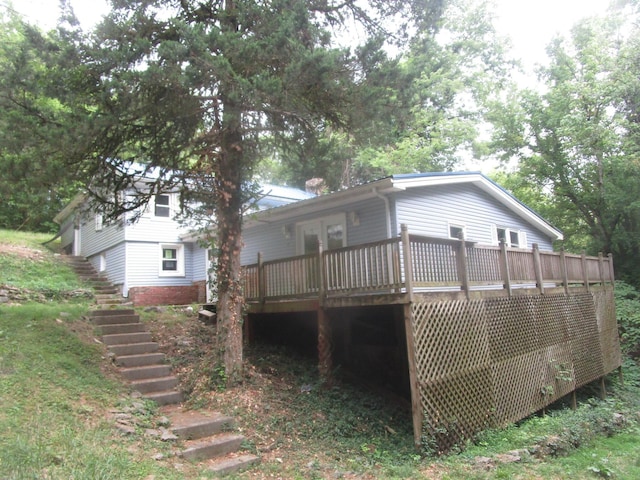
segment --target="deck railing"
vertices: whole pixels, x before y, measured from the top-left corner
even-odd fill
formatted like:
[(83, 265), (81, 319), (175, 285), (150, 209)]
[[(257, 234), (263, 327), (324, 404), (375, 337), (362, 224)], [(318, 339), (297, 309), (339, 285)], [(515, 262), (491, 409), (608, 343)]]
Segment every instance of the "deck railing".
[(614, 279), (612, 256), (591, 257), (560, 252), (540, 251), (535, 243), (532, 250), (508, 248), (503, 244), (499, 246), (477, 246), (470, 241), (438, 239), (409, 235), (403, 225), (403, 234), (398, 238), (326, 251), (320, 247), (317, 253), (264, 262), (258, 255), (258, 263), (245, 266), (245, 298), (249, 301), (273, 301), (290, 299), (323, 298), (369, 294), (402, 293), (454, 290), (469, 292), (482, 289), (505, 289), (510, 293), (517, 288), (537, 288), (542, 292), (547, 288), (563, 286), (566, 290), (572, 286), (582, 286), (588, 290), (593, 283), (613, 283)]

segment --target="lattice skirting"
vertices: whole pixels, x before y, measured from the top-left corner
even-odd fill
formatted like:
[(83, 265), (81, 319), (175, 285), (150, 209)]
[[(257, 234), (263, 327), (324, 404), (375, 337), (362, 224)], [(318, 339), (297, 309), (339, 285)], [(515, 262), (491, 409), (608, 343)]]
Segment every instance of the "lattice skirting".
[(447, 451), (461, 441), (490, 426), (501, 426), (521, 419), (553, 402), (577, 388), (599, 378), (621, 365), (621, 359), (612, 289), (569, 295), (547, 295), (412, 303), (412, 321), (418, 390), (423, 415), (421, 429), (425, 438), (441, 451)]

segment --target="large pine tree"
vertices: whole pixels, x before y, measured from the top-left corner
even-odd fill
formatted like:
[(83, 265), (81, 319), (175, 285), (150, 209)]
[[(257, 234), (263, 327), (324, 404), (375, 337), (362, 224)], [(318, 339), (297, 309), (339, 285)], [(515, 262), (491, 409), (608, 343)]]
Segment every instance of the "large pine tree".
[[(179, 187), (215, 212), (215, 248), (217, 253), (218, 320), (224, 340), (224, 364), (229, 382), (239, 381), (242, 371), (241, 317), (243, 301), (241, 286), (240, 252), (242, 245), (242, 210), (250, 195), (252, 174), (264, 139), (300, 143), (312, 139), (320, 123), (339, 129), (348, 128), (355, 93), (363, 83), (363, 75), (348, 46), (357, 39), (386, 38), (389, 42), (376, 42), (377, 49), (390, 42), (402, 42), (415, 32), (433, 30), (442, 9), (443, 0), (383, 1), (278, 0), (266, 1), (232, 0), (112, 0), (113, 11), (96, 30), (92, 40), (83, 45), (81, 74), (93, 82), (85, 101), (93, 106), (87, 121), (94, 138), (86, 171), (94, 180), (92, 192), (99, 196), (101, 192), (131, 185), (125, 165), (130, 160), (164, 172), (146, 195), (170, 186)], [(168, 172), (183, 172), (178, 177)]]

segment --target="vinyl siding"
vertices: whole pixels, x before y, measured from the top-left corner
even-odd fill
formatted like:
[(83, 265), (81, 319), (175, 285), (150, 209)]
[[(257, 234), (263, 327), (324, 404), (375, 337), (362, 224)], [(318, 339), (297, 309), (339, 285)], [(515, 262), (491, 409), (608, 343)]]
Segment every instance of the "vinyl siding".
[(400, 224), (407, 224), (410, 233), (421, 235), (449, 238), (449, 223), (465, 226), (467, 239), (482, 244), (494, 244), (493, 227), (496, 225), (526, 232), (527, 246), (531, 247), (532, 243), (538, 243), (542, 250), (552, 250), (552, 242), (548, 237), (508, 209), (494, 200), (476, 186), (448, 185), (450, 186), (417, 188), (397, 193), (395, 197), (397, 220), (395, 226), (399, 232)]
[[(318, 213), (302, 215), (273, 223), (263, 223), (246, 228), (243, 235), (245, 245), (242, 252), (241, 261), (243, 265), (256, 263), (258, 252), (262, 252), (264, 261), (292, 256), (296, 255), (296, 224), (340, 213), (346, 213), (346, 224), (347, 246), (380, 240), (386, 238), (386, 231), (385, 206), (382, 199), (374, 199), (368, 201), (348, 204)], [(351, 212), (356, 214), (357, 220), (356, 224), (352, 221)]]
[(192, 250), (191, 261), (192, 281), (199, 281), (207, 279), (207, 273), (206, 271), (207, 267), (206, 260), (207, 250), (203, 248), (196, 244), (192, 244)]
[(82, 219), (81, 226), (81, 255), (88, 258), (107, 250), (120, 243), (125, 239), (125, 228), (119, 224), (112, 224), (110, 225), (104, 224), (102, 230), (95, 231), (95, 215), (89, 214), (85, 214)]
[[(103, 274), (106, 275), (110, 282), (117, 286), (121, 286), (125, 284), (126, 278), (126, 246), (123, 242), (110, 248), (103, 252), (105, 256), (106, 268)], [(100, 253), (87, 258), (92, 265), (93, 265), (96, 271), (100, 272)]]

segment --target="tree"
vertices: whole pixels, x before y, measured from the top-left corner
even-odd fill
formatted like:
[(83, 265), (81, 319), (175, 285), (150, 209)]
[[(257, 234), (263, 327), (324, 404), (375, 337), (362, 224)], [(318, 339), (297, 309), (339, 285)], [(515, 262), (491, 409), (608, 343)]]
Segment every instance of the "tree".
[(25, 23), (15, 13), (0, 17), (0, 166), (3, 172), (0, 183), (0, 227), (50, 232), (55, 231), (52, 219), (77, 191), (77, 177), (73, 168), (66, 168), (68, 147), (80, 148), (83, 143), (82, 128), (82, 109), (71, 108), (69, 92), (65, 88), (72, 83), (67, 75), (74, 68), (73, 56), (74, 46), (58, 31), (43, 33), (38, 29)]
[[(84, 123), (90, 143), (81, 150), (70, 150), (69, 162), (80, 162), (83, 174), (92, 179), (86, 189), (113, 219), (124, 210), (134, 210), (157, 192), (179, 188), (185, 198), (198, 200), (200, 205), (215, 211), (215, 247), (219, 254), (217, 266), (219, 330), (224, 339), (224, 364), (229, 382), (239, 381), (242, 373), (242, 344), (241, 325), (242, 303), (240, 253), (242, 242), (242, 211), (251, 193), (252, 174), (267, 140), (282, 145), (309, 142), (318, 136), (318, 124), (338, 131), (348, 129), (361, 74), (350, 49), (339, 45), (332, 33), (344, 33), (357, 24), (363, 33), (402, 44), (412, 31), (432, 30), (441, 13), (442, 0), (384, 1), (377, 0), (364, 4), (351, 0), (341, 2), (290, 0), (257, 1), (233, 0), (112, 0), (113, 10), (88, 41), (73, 31), (63, 31), (76, 41), (77, 66), (69, 75), (76, 78), (74, 106), (87, 114)], [(153, 180), (137, 192), (135, 178), (153, 172)], [(397, 27), (393, 35), (384, 28), (385, 24)], [(127, 197), (112, 194), (117, 191), (128, 191)]]
[(518, 176), (535, 185), (537, 190), (549, 196), (551, 220), (564, 230), (569, 246), (587, 248), (592, 254), (601, 251), (615, 254), (618, 272), (621, 276), (638, 282), (640, 278), (635, 270), (640, 246), (640, 190), (635, 179), (640, 172), (637, 156), (632, 147), (638, 137), (634, 134), (633, 117), (638, 71), (637, 63), (630, 61), (629, 53), (635, 58), (633, 35), (625, 39), (619, 18), (613, 15), (605, 19), (587, 19), (574, 27), (570, 43), (558, 37), (549, 47), (550, 66), (540, 69), (540, 77), (546, 84), (546, 92), (523, 91), (494, 117), (497, 126), (494, 146), (507, 159), (518, 158)]

